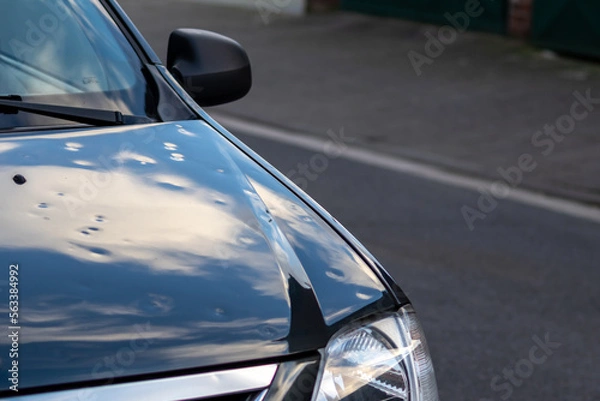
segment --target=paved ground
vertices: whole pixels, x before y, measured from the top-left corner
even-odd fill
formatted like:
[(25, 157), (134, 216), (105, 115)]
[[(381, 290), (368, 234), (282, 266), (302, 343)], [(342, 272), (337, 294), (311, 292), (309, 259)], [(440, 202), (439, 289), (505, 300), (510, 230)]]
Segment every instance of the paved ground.
[[(597, 196), (599, 164), (595, 160), (599, 145), (594, 136), (600, 113), (592, 113), (546, 158), (529, 143), (535, 131), (570, 111), (574, 90), (584, 91), (600, 82), (594, 65), (562, 60), (549, 60), (511, 41), (485, 35), (464, 34), (418, 78), (406, 60), (406, 51), (424, 47), (423, 28), (416, 24), (343, 13), (274, 21), (266, 26), (257, 13), (200, 6), (192, 2), (121, 1), (163, 55), (169, 30), (182, 26), (196, 26), (223, 32), (244, 42), (255, 62), (256, 86), (249, 98), (218, 110), (322, 135), (344, 128), (348, 136), (365, 146), (494, 177), (497, 166), (510, 166), (525, 152), (534, 155), (539, 167), (525, 177), (527, 186), (548, 185), (553, 191), (568, 190), (570, 196)], [(479, 194), (333, 157), (326, 168), (305, 189), (357, 235), (383, 263), (412, 298), (423, 321), (435, 361), (442, 400), (492, 400), (597, 401), (600, 397), (600, 377), (595, 366), (600, 359), (600, 300), (598, 288), (600, 277), (600, 225), (506, 200), (474, 231), (469, 231), (459, 211), (462, 205), (471, 203)], [(241, 129), (234, 132), (282, 171), (288, 172), (313, 159), (316, 153), (249, 136)], [(549, 336), (545, 352), (537, 344)]]
[[(458, 208), (473, 197), (472, 192), (441, 185), (341, 159), (332, 159), (327, 170), (306, 187), (309, 193), (361, 239), (395, 277), (414, 303), (425, 327), (436, 366), (441, 399), (445, 401), (482, 401), (523, 400), (550, 401), (597, 401), (600, 397), (600, 375), (595, 366), (600, 360), (600, 293), (597, 288), (600, 277), (600, 225), (507, 201), (502, 204), (495, 216), (472, 232), (466, 229)], [(243, 131), (235, 131), (240, 137), (282, 171), (289, 171), (314, 157), (315, 153), (244, 135)], [(531, 363), (530, 352), (536, 345), (535, 338), (544, 339), (547, 334), (551, 343), (557, 343), (547, 356), (534, 350), (533, 357), (546, 359), (538, 364)], [(511, 385), (510, 370), (516, 372)]]
[[(346, 13), (315, 15), (304, 18), (278, 18), (274, 13), (267, 18), (257, 10), (242, 10), (204, 5), (191, 1), (172, 1), (167, 4), (158, 0), (121, 0), (161, 56), (165, 55), (168, 36), (171, 30), (180, 27), (195, 27), (217, 31), (235, 38), (247, 48), (254, 65), (255, 85), (250, 95), (241, 101), (217, 109), (225, 112), (322, 135), (343, 128), (365, 146), (472, 174), (501, 180), (498, 169), (516, 166), (521, 154), (532, 154), (535, 170), (524, 174), (524, 186), (563, 196), (600, 204), (600, 164), (596, 161), (599, 153), (600, 102), (573, 128), (568, 126), (569, 120), (560, 119), (569, 135), (537, 137), (537, 146), (531, 143), (537, 131), (571, 113), (575, 91), (591, 93), (592, 97), (600, 99), (600, 68), (597, 64), (555, 58), (553, 54), (530, 48), (517, 41), (498, 36), (476, 33), (463, 33), (445, 47), (443, 53), (421, 68), (421, 77), (417, 75), (408, 57), (410, 50), (426, 55), (427, 32), (437, 34), (437, 27), (397, 20)], [(575, 112), (582, 114), (588, 111), (579, 107)]]

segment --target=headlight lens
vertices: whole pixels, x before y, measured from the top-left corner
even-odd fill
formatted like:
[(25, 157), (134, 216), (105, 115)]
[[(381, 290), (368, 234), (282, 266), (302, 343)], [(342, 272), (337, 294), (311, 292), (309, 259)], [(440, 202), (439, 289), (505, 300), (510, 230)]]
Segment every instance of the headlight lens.
[(423, 332), (411, 305), (402, 308), (399, 312), (366, 326), (342, 333), (331, 340), (326, 351), (320, 380), (313, 401), (377, 401), (381, 400), (398, 401), (439, 401), (434, 370)]

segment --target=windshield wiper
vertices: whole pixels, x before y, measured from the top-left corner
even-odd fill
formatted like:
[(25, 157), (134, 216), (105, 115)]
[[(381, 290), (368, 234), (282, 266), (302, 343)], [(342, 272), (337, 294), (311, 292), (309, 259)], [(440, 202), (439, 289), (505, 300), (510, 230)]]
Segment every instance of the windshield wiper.
[(71, 121), (94, 126), (114, 126), (134, 124), (143, 124), (154, 122), (150, 118), (143, 116), (125, 115), (118, 111), (113, 111), (74, 107), (47, 104), (23, 102), (20, 96), (10, 95), (12, 96), (0, 96), (0, 114), (14, 114), (20, 111)]

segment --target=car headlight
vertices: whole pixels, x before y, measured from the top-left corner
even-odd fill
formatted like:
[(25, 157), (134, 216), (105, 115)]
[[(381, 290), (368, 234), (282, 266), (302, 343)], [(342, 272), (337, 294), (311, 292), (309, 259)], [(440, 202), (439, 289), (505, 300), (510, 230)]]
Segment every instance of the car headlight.
[(313, 401), (374, 401), (378, 400), (401, 401), (439, 401), (437, 387), (433, 366), (423, 332), (412, 307), (408, 305), (396, 313), (362, 327), (338, 334), (328, 344)]

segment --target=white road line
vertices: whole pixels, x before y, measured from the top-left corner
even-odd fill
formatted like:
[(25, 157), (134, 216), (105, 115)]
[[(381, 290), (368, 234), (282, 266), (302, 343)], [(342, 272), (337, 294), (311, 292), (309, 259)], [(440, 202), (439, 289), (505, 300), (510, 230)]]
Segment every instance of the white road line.
[[(348, 145), (340, 157), (367, 165), (406, 174), (451, 186), (476, 191), (481, 188), (490, 188), (494, 181), (475, 178), (457, 173), (445, 171), (437, 167), (423, 163), (385, 154), (354, 146)], [(258, 123), (238, 118), (215, 113), (211, 113), (221, 124), (235, 133), (238, 129), (241, 133), (317, 152), (322, 153), (329, 140), (300, 132), (281, 128), (275, 128)], [(600, 223), (600, 209), (595, 207), (564, 199), (545, 195), (522, 188), (512, 188), (509, 195), (505, 199), (567, 215)], [(478, 192), (470, 206), (475, 207), (479, 194)]]

